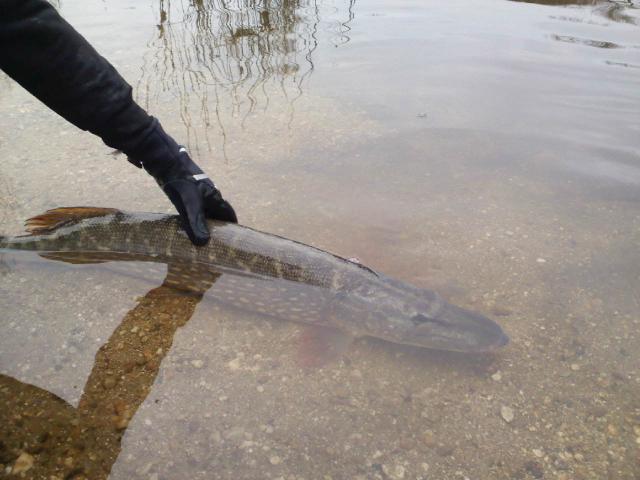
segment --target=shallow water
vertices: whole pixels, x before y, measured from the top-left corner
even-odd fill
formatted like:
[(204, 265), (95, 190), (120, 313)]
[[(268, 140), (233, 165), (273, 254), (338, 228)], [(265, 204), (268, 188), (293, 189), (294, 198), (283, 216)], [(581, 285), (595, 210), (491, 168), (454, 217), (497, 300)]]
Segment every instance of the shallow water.
[[(236, 207), (242, 223), (338, 253), (413, 284), (437, 290), (455, 303), (491, 316), (507, 330), (512, 342), (492, 357), (425, 351), (362, 338), (337, 362), (311, 372), (297, 363), (300, 326), (251, 315), (215, 301), (161, 295), (162, 270), (141, 278), (113, 265), (72, 266), (25, 255), (4, 254), (0, 269), (0, 463), (7, 475), (19, 456), (31, 465), (25, 477), (96, 478), (129, 479), (213, 478), (636, 479), (640, 468), (639, 336), (640, 278), (640, 10), (635, 2), (580, 1), (316, 2), (153, 2), (63, 1), (59, 10), (125, 75), (139, 99), (192, 153)], [(154, 182), (88, 135), (63, 122), (5, 77), (0, 77), (0, 232), (17, 235), (23, 220), (52, 207), (89, 204), (141, 211), (172, 211)]]

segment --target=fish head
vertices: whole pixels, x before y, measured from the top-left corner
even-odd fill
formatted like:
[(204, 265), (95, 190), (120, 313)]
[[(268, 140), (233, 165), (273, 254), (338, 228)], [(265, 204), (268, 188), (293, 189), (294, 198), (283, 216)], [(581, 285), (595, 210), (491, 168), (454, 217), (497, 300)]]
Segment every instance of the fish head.
[(366, 324), (367, 335), (398, 343), (433, 349), (464, 352), (486, 352), (495, 350), (509, 342), (508, 337), (497, 323), (483, 315), (448, 303), (435, 292), (416, 288), (394, 280), (377, 288), (371, 288), (360, 298), (369, 304), (369, 320)]
[(509, 339), (500, 326), (492, 320), (481, 314), (452, 305), (445, 302), (439, 312), (435, 316), (418, 312), (407, 315), (409, 321), (405, 322), (402, 343), (428, 348), (466, 352), (487, 352), (495, 350), (507, 344)]

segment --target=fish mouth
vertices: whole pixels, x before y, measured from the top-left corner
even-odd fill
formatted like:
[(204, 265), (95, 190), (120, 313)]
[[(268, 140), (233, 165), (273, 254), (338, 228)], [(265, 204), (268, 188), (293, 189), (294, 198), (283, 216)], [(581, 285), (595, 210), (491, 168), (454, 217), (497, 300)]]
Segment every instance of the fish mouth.
[(472, 320), (468, 326), (470, 331), (475, 338), (477, 344), (472, 346), (466, 351), (478, 353), (488, 353), (496, 351), (508, 344), (510, 340), (508, 336), (498, 324), (489, 318), (478, 313), (469, 311), (455, 306), (454, 309), (458, 315), (462, 315), (464, 319), (463, 325)]
[(495, 348), (499, 348), (507, 345), (510, 341), (510, 339), (508, 335), (507, 335), (503, 332), (497, 343), (495, 344)]
[(498, 338), (491, 344), (487, 346), (478, 348), (477, 353), (490, 353), (494, 352), (507, 345), (510, 341), (510, 337), (503, 332), (502, 331)]

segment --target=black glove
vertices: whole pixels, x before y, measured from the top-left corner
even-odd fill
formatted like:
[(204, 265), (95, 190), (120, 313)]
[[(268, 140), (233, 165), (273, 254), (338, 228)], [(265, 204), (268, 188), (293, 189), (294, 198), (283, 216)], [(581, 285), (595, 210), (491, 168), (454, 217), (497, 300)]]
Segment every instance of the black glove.
[(180, 146), (168, 135), (164, 132), (159, 123), (156, 123), (156, 127), (150, 135), (132, 152), (128, 152), (129, 161), (138, 167), (142, 167), (153, 176), (175, 207), (179, 214), (184, 228), (191, 241), (196, 245), (201, 246), (208, 242), (210, 235), (205, 219), (207, 218), (236, 223), (237, 219), (234, 209), (223, 197), (214, 184), (193, 161), (189, 156), (185, 148)]

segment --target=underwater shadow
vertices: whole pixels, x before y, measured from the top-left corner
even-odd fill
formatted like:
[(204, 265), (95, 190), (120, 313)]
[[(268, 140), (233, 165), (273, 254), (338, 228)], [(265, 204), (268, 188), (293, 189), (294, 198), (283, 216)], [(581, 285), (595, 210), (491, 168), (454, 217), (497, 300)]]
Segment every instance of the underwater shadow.
[(3, 407), (0, 419), (0, 463), (11, 466), (13, 476), (28, 473), (29, 478), (74, 478), (107, 479), (121, 451), (121, 442), (130, 422), (150, 392), (164, 357), (170, 350), (176, 331), (189, 321), (204, 294), (219, 279), (220, 273), (200, 271), (196, 282), (189, 282), (187, 289), (180, 288), (181, 273), (170, 265), (163, 285), (152, 289), (137, 301), (137, 305), (127, 313), (109, 339), (97, 352), (92, 370), (85, 385), (78, 407), (74, 407), (53, 393), (0, 373), (0, 403)]

